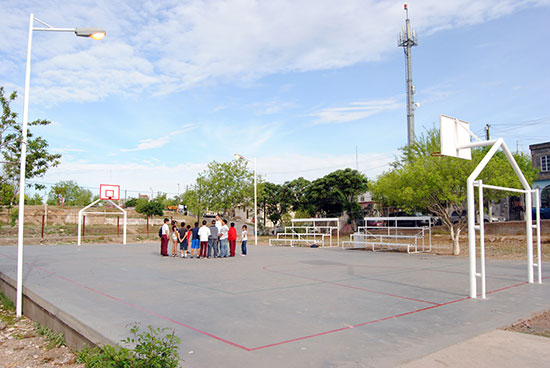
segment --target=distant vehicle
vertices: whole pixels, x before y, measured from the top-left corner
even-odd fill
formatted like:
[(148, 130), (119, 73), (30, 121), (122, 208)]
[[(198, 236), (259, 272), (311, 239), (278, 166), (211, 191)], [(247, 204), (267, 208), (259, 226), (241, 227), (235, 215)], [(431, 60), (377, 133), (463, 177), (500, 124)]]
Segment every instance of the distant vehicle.
[[(497, 216), (493, 215), (492, 217), (491, 215), (491, 222), (505, 222), (506, 220), (505, 218), (501, 216)], [(486, 212), (484, 215), (484, 222), (489, 222), (489, 216)]]
[[(550, 208), (546, 207), (548, 208), (540, 208), (540, 218), (543, 219), (550, 219)], [(533, 208), (532, 217), (534, 219), (536, 219), (536, 210), (537, 209)]]
[[(428, 220), (404, 220), (396, 221), (388, 220), (388, 226), (409, 227), (413, 227), (428, 226)], [(411, 214), (404, 211), (400, 211), (389, 214), (389, 217), (412, 217), (425, 216), (420, 213)], [(397, 226), (396, 224), (397, 221)]]
[(460, 214), (456, 211), (453, 211), (450, 216), (451, 222), (454, 224), (458, 223), (461, 219), (466, 219), (467, 215), (466, 210), (463, 210), (461, 214), (459, 215)]
[[(461, 215), (459, 216), (457, 211), (453, 211), (450, 217), (453, 224), (457, 223), (462, 219), (466, 220), (467, 218), (467, 211), (463, 210)], [(503, 222), (507, 220), (505, 218), (501, 216), (497, 216), (493, 215), (492, 217), (491, 215), (491, 222)], [(486, 213), (484, 213), (484, 222), (489, 222), (489, 215)], [(477, 223), (477, 218), (476, 221)]]

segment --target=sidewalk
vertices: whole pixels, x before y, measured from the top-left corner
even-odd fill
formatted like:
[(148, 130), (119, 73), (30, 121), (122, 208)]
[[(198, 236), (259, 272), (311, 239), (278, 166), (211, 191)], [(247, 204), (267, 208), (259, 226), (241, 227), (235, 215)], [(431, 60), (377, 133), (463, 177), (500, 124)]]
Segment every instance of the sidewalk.
[(528, 367), (542, 367), (550, 365), (550, 338), (514, 332), (499, 330), (495, 330), (470, 339), (419, 359), (402, 364), (397, 367), (404, 368), (459, 367), (494, 367), (505, 368)]

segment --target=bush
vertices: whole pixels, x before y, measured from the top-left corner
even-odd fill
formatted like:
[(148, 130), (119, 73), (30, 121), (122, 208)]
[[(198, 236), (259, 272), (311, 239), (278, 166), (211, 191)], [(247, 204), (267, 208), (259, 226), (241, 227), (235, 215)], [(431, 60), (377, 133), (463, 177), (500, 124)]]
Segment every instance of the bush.
[(178, 352), (178, 346), (181, 341), (175, 334), (173, 330), (165, 328), (155, 328), (148, 326), (146, 331), (139, 333), (139, 324), (136, 323), (129, 329), (133, 336), (120, 341), (125, 344), (134, 345), (132, 349), (124, 347), (118, 345), (114, 347), (109, 345), (102, 347), (86, 348), (79, 352), (78, 357), (78, 362), (86, 364), (86, 367), (93, 368), (114, 367), (119, 368), (174, 368), (179, 367), (180, 358)]

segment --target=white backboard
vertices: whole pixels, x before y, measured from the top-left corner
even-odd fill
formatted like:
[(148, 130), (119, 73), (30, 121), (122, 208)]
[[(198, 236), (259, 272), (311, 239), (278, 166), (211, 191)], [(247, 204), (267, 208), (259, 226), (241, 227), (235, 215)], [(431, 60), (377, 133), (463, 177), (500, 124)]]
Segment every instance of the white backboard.
[(120, 186), (118, 185), (102, 184), (100, 186), (100, 199), (103, 200), (119, 200), (120, 198)]
[(444, 115), (440, 115), (440, 129), (441, 151), (442, 155), (471, 160), (471, 148), (460, 149), (456, 148), (471, 143), (470, 137), (471, 138), (469, 131), (469, 123), (450, 117)]

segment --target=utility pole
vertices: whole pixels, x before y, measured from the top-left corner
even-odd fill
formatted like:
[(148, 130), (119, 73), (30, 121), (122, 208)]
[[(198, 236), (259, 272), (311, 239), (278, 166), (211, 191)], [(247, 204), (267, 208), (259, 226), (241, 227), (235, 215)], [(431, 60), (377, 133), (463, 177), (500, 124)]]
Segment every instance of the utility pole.
[(490, 140), (490, 129), (491, 125), (490, 124), (486, 124), (485, 126), (486, 140)]
[(404, 9), (406, 12), (406, 27), (404, 28), (399, 36), (398, 42), (398, 46), (403, 47), (406, 59), (407, 75), (406, 79), (407, 89), (407, 121), (408, 145), (411, 146), (415, 138), (414, 129), (414, 110), (418, 105), (414, 103), (415, 86), (413, 85), (412, 78), (411, 51), (412, 46), (417, 46), (418, 44), (415, 32), (411, 28), (407, 4), (404, 4)]

